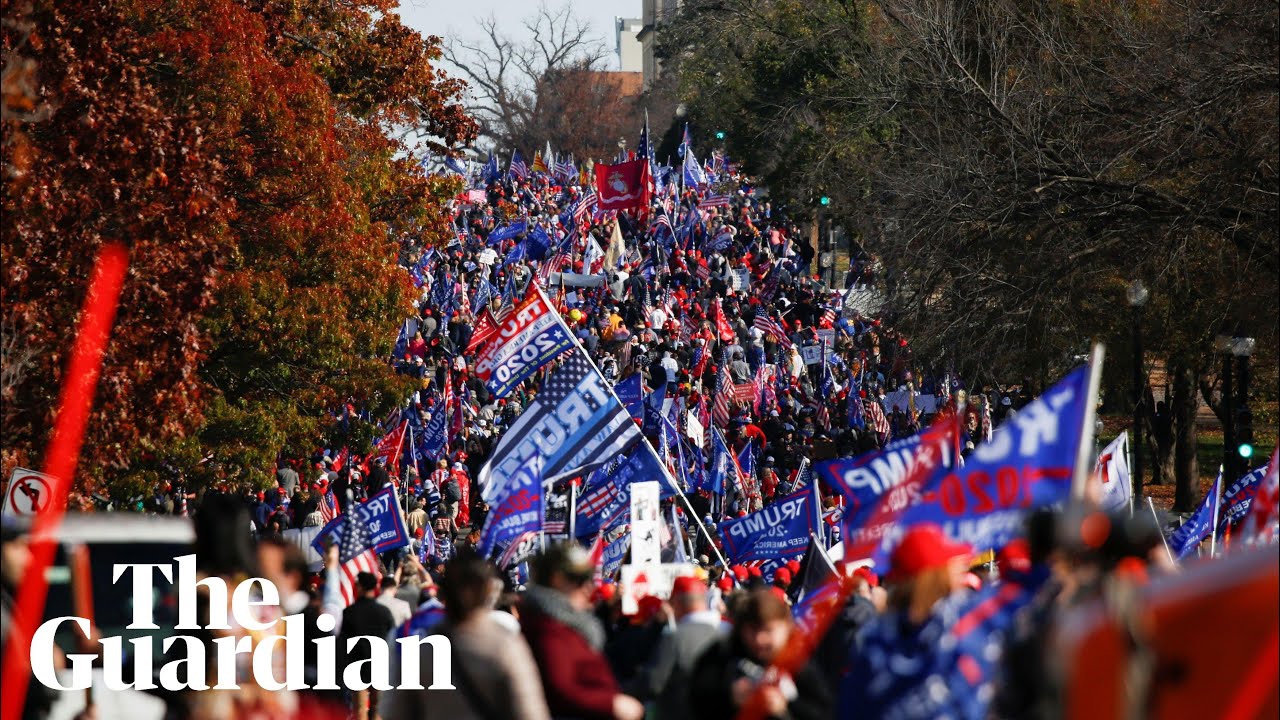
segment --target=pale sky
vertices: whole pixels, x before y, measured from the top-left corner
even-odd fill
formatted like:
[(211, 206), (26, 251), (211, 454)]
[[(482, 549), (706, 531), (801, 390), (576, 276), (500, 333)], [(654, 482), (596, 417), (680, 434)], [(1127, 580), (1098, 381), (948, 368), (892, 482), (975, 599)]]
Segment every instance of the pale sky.
[[(539, 5), (539, 0), (401, 0), (399, 13), (405, 24), (425, 34), (439, 35), (447, 41), (450, 36), (473, 40), (478, 36), (474, 20), (493, 14), (498, 20), (500, 29), (518, 42), (523, 19), (535, 13)], [(616, 40), (614, 25), (614, 17), (637, 18), (641, 16), (642, 0), (567, 0), (575, 15), (590, 22), (595, 35), (602, 41), (609, 52), (610, 69), (617, 69)], [(547, 0), (547, 5), (554, 10), (563, 6), (566, 0)]]

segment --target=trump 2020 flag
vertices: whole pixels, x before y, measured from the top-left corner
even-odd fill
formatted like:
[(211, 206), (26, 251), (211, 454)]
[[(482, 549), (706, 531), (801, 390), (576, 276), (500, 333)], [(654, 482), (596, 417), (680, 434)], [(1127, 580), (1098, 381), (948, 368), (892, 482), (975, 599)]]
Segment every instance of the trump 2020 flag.
[(512, 476), (534, 456), (542, 456), (544, 481), (549, 482), (573, 473), (585, 473), (623, 453), (642, 440), (642, 436), (631, 417), (614, 396), (608, 383), (593, 367), (582, 351), (576, 349), (568, 354), (564, 362), (546, 381), (537, 397), (505, 434), (478, 476), (484, 498), (492, 504), (494, 498), (499, 497)]
[(512, 475), (500, 494), (494, 498), (492, 509), (481, 532), (478, 548), (481, 557), (488, 557), (497, 546), (512, 547), (531, 535), (535, 535), (542, 529), (543, 517), (542, 458), (534, 455), (526, 465), (522, 466)]
[(1100, 452), (1095, 469), (1095, 476), (1100, 486), (1099, 508), (1109, 512), (1129, 509), (1132, 490), (1127, 458), (1128, 448), (1127, 432), (1123, 432)]
[(568, 330), (536, 283), (530, 282), (525, 298), (502, 317), (495, 334), (476, 354), (475, 374), (484, 380), (489, 391), (497, 398), (503, 398), (528, 377), (573, 346), (574, 342)]
[(845, 501), (840, 530), (847, 558), (869, 558), (886, 534), (890, 533), (904, 510), (919, 499), (922, 485), (940, 468), (953, 468), (959, 428), (956, 416), (946, 415), (919, 434), (891, 442), (881, 451), (854, 458), (813, 463), (813, 471), (842, 495)]
[(938, 523), (949, 537), (981, 549), (997, 549), (1021, 533), (1025, 514), (1035, 509), (1062, 503), (1070, 497), (1074, 467), (1084, 436), (1084, 419), (1093, 404), (1088, 396), (1089, 366), (1084, 366), (1069, 374), (998, 429), (989, 441), (978, 445), (961, 468), (936, 470), (921, 487), (919, 498), (903, 511), (898, 522), (872, 555), (877, 567), (886, 567), (888, 552), (906, 528), (923, 523)]
[(1217, 527), (1217, 531), (1221, 537), (1228, 528), (1237, 525), (1248, 513), (1260, 485), (1268, 470), (1268, 465), (1264, 465), (1239, 478), (1226, 488), (1222, 496)]
[(1170, 549), (1180, 560), (1194, 553), (1202, 541), (1210, 535), (1220, 501), (1222, 477), (1220, 472), (1209, 492), (1205, 496), (1200, 505), (1181, 527), (1179, 527), (1168, 539)]
[(807, 488), (783, 498), (755, 513), (720, 523), (718, 527), (724, 541), (724, 549), (731, 562), (740, 563), (751, 561), (782, 561), (803, 555), (808, 545), (811, 533), (817, 532), (812, 492)]
[(324, 552), (324, 540), (334, 533), (339, 532), (348, 518), (354, 518), (367, 530), (368, 544), (379, 554), (400, 548), (409, 544), (409, 535), (395, 495), (395, 488), (388, 486), (369, 498), (365, 503), (351, 504), (347, 513), (338, 516), (323, 527), (312, 540), (312, 548), (323, 556)]

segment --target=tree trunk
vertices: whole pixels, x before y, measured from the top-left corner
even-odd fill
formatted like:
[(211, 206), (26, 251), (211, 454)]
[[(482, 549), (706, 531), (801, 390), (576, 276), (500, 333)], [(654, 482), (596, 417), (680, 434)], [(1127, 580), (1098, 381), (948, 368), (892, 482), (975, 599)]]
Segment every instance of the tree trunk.
[(1198, 373), (1179, 359), (1172, 366), (1172, 404), (1171, 411), (1173, 418), (1175, 494), (1174, 512), (1191, 512), (1199, 496), (1199, 476), (1196, 451), (1197, 445), (1196, 413), (1198, 404)]

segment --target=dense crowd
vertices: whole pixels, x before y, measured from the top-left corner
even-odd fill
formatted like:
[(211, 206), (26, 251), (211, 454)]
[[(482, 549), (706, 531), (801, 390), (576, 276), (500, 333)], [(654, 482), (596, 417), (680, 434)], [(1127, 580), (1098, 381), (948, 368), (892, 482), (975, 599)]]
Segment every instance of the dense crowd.
[[(1059, 695), (1044, 657), (1045, 636), (1059, 610), (1161, 571), (1160, 534), (1136, 520), (1117, 521), (1113, 543), (1087, 547), (1063, 534), (1057, 515), (1034, 515), (1026, 538), (1009, 544), (993, 560), (946, 539), (935, 525), (916, 526), (897, 544), (884, 579), (865, 566), (835, 562), (841, 605), (809, 657), (788, 671), (769, 670), (800, 628), (792, 614), (816, 562), (807, 556), (771, 567), (724, 563), (715, 523), (757, 511), (801, 488), (816, 485), (812, 462), (873, 452), (928, 425), (938, 412), (964, 407), (962, 452), (968, 452), (1031, 400), (1029, 389), (965, 388), (959, 379), (914, 357), (909, 341), (862, 303), (880, 265), (854, 246), (842, 288), (830, 288), (814, 274), (815, 251), (794, 220), (721, 162), (710, 186), (685, 188), (678, 178), (660, 176), (651, 204), (637, 211), (603, 212), (592, 208), (590, 187), (544, 174), (488, 176), (456, 201), (457, 240), (442, 249), (404, 243), (404, 264), (422, 292), (416, 315), (404, 321), (392, 364), (420, 384), (410, 399), (380, 425), (388, 437), (405, 428), (389, 454), (385, 442), (363, 459), (342, 448), (317, 449), (311, 458), (282, 458), (269, 491), (217, 484), (197, 495), (178, 483), (158, 488), (145, 505), (153, 512), (195, 515), (206, 572), (231, 577), (259, 571), (282, 587), (283, 613), (306, 612), (311, 634), (322, 612), (340, 618), (335, 636), (405, 637), (444, 634), (452, 641), (454, 691), (311, 691), (301, 698), (246, 694), (234, 702), (268, 709), (283, 703), (341, 702), (356, 717), (541, 718), (730, 718), (751, 707), (766, 718), (1052, 716)], [(498, 399), (475, 371), (476, 336), (486, 321), (523, 298), (532, 282), (543, 288), (605, 378), (618, 387), (640, 380), (639, 406), (631, 412), (681, 483), (689, 503), (665, 500), (673, 553), (697, 567), (694, 574), (677, 579), (668, 598), (641, 597), (638, 612), (623, 614), (616, 578), (602, 574), (597, 549), (607, 536), (569, 537), (569, 523), (558, 523), (528, 560), (503, 568), (474, 552), (490, 509), (476, 480), (506, 430), (536, 398), (552, 364)], [(349, 578), (350, 596), (343, 598), (338, 544), (329, 545), (322, 568), (308, 567), (303, 546), (283, 539), (289, 530), (316, 528), (389, 486), (395, 488), (412, 542)], [(1023, 623), (990, 624), (991, 610), (974, 610), (974, 599), (1019, 595)], [(738, 467), (721, 487), (708, 480), (713, 435), (730, 448)], [(218, 716), (218, 696), (195, 693), (171, 702), (174, 717)], [(819, 485), (829, 547), (838, 544), (839, 493)], [(572, 514), (572, 477), (555, 485), (548, 517)], [(680, 437), (645, 420), (652, 403)], [(430, 446), (427, 429), (435, 422), (446, 426), (443, 445)], [(247, 531), (258, 539), (251, 549), (231, 551)], [(430, 685), (430, 649), (424, 649), (422, 684)], [(362, 409), (350, 405), (335, 413), (335, 423)], [(698, 452), (675, 452), (699, 435)], [(356, 651), (345, 662), (369, 660)]]

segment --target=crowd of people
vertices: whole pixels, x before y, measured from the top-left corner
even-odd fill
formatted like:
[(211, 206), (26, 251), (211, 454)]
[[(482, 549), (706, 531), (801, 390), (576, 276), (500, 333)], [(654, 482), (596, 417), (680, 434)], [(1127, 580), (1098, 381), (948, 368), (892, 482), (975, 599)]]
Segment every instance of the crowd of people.
[[(312, 634), (322, 612), (340, 618), (333, 635), (399, 637), (444, 634), (452, 642), (454, 691), (312, 691), (301, 703), (339, 702), (356, 718), (721, 718), (758, 710), (758, 718), (1051, 716), (1058, 694), (1044, 656), (1045, 637), (1060, 609), (1096, 596), (1112, 583), (1140, 583), (1162, 568), (1159, 533), (1135, 520), (1117, 521), (1114, 543), (1086, 546), (1065, 535), (1055, 514), (1033, 515), (1026, 538), (1006, 546), (994, 561), (946, 539), (935, 525), (914, 526), (897, 545), (884, 578), (870, 568), (836, 561), (840, 604), (809, 657), (785, 671), (772, 668), (796, 633), (812, 631), (792, 617), (807, 574), (796, 559), (772, 569), (724, 562), (715, 524), (761, 509), (815, 480), (813, 461), (862, 455), (917, 432), (937, 413), (964, 406), (963, 452), (971, 450), (1031, 400), (1030, 389), (972, 388), (914, 356), (907, 338), (856, 301), (879, 265), (855, 247), (842, 288), (831, 288), (815, 275), (815, 252), (797, 223), (748, 180), (720, 162), (709, 187), (685, 187), (678, 177), (659, 177), (650, 204), (634, 211), (602, 212), (591, 206), (592, 186), (549, 174), (489, 173), (455, 202), (457, 240), (442, 249), (405, 243), (403, 262), (422, 292), (416, 314), (404, 322), (392, 364), (419, 384), (404, 406), (381, 424), (388, 435), (407, 427), (391, 454), (377, 450), (362, 459), (344, 448), (317, 449), (312, 457), (282, 459), (270, 490), (215, 485), (198, 494), (177, 483), (157, 488), (148, 510), (195, 515), (203, 549), (225, 559), (230, 536), (249, 530), (258, 542), (234, 561), (204, 563), (210, 574), (265, 573), (306, 611)], [(615, 387), (638, 377), (646, 404), (654, 395), (685, 443), (694, 424), (705, 429), (702, 453), (674, 454), (669, 463), (689, 501), (674, 511), (673, 536), (696, 570), (676, 580), (668, 598), (640, 597), (638, 612), (624, 615), (616, 578), (603, 576), (589, 546), (605, 538), (571, 538), (563, 522), (520, 568), (501, 568), (475, 551), (490, 509), (476, 480), (503, 434), (534, 400), (554, 364), (497, 398), (476, 371), (477, 335), (491, 316), (523, 297), (538, 282), (601, 372)], [(388, 486), (395, 487), (412, 542), (351, 579), (353, 597), (343, 601), (337, 546), (330, 547), (321, 570), (308, 569), (301, 547), (281, 539), (291, 529), (318, 527)], [(991, 626), (972, 601), (1001, 586), (1033, 597), (1023, 608), (1036, 622)], [(706, 482), (711, 435), (718, 433), (739, 463), (731, 481), (718, 489)], [(204, 717), (212, 700), (196, 693), (174, 702), (174, 716)], [(818, 487), (826, 518), (835, 528), (842, 500), (832, 488)], [(444, 414), (444, 446), (430, 447), (425, 431)], [(647, 426), (648, 441), (662, 448), (675, 441)], [(285, 700), (266, 694), (238, 701), (268, 706)], [(419, 664), (426, 687), (434, 670), (428, 654)], [(344, 406), (335, 421), (362, 409)], [(568, 478), (554, 492), (568, 496)]]

